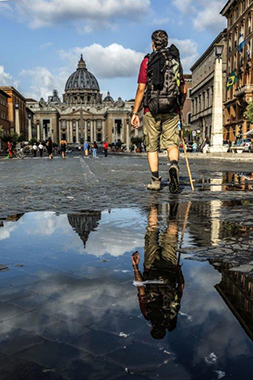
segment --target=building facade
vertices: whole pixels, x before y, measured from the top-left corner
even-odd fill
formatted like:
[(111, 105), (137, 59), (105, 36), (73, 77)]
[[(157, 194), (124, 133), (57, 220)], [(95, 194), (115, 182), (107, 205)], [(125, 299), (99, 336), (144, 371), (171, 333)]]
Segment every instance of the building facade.
[[(10, 123), (8, 119), (8, 99), (9, 97), (4, 91), (0, 90), (0, 129), (2, 134), (5, 135), (9, 134), (10, 130)], [(0, 150), (2, 150), (6, 148), (6, 143), (3, 142), (0, 137)]]
[(191, 127), (191, 98), (192, 80), (192, 75), (190, 74), (186, 74), (184, 75), (187, 93), (186, 99), (184, 105), (182, 112), (182, 121), (184, 125), (187, 129), (190, 129)]
[(98, 81), (94, 75), (88, 71), (82, 56), (82, 54), (76, 70), (67, 80), (63, 97), (63, 103), (60, 99), (56, 90), (54, 90), (52, 96), (49, 96), (47, 103), (43, 98), (38, 102), (31, 99), (27, 99), (27, 106), (34, 114), (35, 131), (33, 133), (33, 137), (45, 141), (49, 136), (57, 144), (63, 136), (69, 144), (81, 144), (85, 141), (101, 143), (106, 140), (109, 144), (119, 140), (129, 146), (130, 142), (130, 115), (133, 105), (133, 101), (124, 101), (120, 98), (116, 101), (111, 97), (109, 92), (103, 100)]
[(0, 90), (4, 91), (9, 97), (8, 100), (8, 117), (10, 124), (10, 133), (16, 133), (23, 136), (24, 140), (27, 140), (27, 133), (26, 108), (26, 100), (14, 87), (8, 86), (0, 86)]
[(225, 85), (227, 77), (226, 71), (227, 53), (227, 46), (226, 41), (227, 33), (226, 35), (226, 29), (217, 36), (217, 37), (203, 54), (191, 68), (192, 74), (191, 104), (191, 122), (192, 128), (196, 133), (199, 140), (202, 141), (207, 137), (211, 140), (212, 130), (212, 118), (214, 94), (214, 75), (216, 55), (215, 54), (215, 46), (219, 45), (223, 46), (222, 58), (223, 66), (223, 99), (225, 99), (226, 93)]
[(253, 6), (252, 0), (229, 0), (220, 13), (227, 18), (227, 47), (228, 51), (227, 62), (227, 77), (230, 82), (228, 82), (225, 101), (225, 139), (233, 141), (240, 137), (250, 129), (250, 127), (244, 117), (244, 113), (248, 104), (253, 100), (253, 69), (252, 62), (253, 40), (252, 22)]

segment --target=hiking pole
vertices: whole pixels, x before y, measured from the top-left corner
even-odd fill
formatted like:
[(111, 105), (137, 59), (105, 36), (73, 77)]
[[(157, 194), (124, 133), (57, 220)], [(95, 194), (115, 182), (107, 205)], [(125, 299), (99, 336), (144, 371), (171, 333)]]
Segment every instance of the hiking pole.
[(181, 132), (181, 138), (183, 146), (184, 153), (186, 162), (187, 169), (189, 178), (192, 191), (196, 190), (194, 188), (191, 172), (188, 158), (186, 146), (184, 139), (183, 127), (182, 120), (182, 115), (180, 110), (179, 118), (180, 116)]

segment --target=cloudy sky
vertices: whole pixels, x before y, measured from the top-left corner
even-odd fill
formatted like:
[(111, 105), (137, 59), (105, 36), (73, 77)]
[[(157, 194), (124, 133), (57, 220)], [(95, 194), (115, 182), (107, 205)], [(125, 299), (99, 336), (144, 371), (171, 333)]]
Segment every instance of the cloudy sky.
[(68, 77), (76, 68), (81, 53), (83, 53), (89, 71), (97, 77), (102, 92), (110, 91), (114, 98), (120, 97), (127, 99), (133, 98), (136, 90), (136, 78), (139, 65), (143, 57), (151, 49), (150, 36), (155, 29), (165, 29), (168, 33), (171, 41), (179, 47), (185, 72), (189, 72), (189, 68), (204, 51), (216, 36), (226, 25), (225, 19), (219, 14), (227, 0), (91, 0), (0, 0), (0, 21), (1, 43), (0, 70), (0, 85), (13, 85), (25, 96), (39, 99), (42, 95), (45, 99), (56, 87), (61, 95)]

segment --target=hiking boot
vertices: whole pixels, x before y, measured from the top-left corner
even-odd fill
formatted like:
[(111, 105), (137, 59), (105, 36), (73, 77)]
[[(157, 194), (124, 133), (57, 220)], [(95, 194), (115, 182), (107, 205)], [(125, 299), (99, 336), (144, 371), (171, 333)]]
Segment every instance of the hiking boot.
[(169, 190), (171, 194), (175, 194), (179, 193), (179, 167), (178, 165), (174, 163), (175, 164), (171, 164), (169, 170)]
[(152, 183), (148, 184), (147, 189), (152, 190), (159, 191), (161, 188), (161, 177), (158, 178), (153, 176), (152, 175), (151, 182)]

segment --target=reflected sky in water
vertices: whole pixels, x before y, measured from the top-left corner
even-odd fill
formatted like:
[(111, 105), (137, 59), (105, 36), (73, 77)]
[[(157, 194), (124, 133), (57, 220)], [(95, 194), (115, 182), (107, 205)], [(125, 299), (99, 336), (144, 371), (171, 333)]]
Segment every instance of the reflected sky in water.
[[(149, 210), (125, 209), (101, 212), (86, 212), (78, 214), (60, 215), (50, 212), (31, 213), (14, 217), (9, 221), (4, 221), (0, 231), (1, 264), (5, 264), (9, 270), (0, 271), (0, 299), (2, 306), (0, 310), (0, 347), (3, 352), (11, 352), (23, 360), (34, 361), (35, 350), (28, 347), (20, 353), (18, 349), (20, 332), (44, 339), (36, 348), (36, 362), (50, 368), (40, 350), (46, 342), (74, 346), (78, 360), (87, 360), (98, 356), (117, 368), (119, 378), (126, 374), (125, 368), (137, 375), (152, 379), (251, 379), (253, 367), (252, 360), (253, 349), (251, 340), (215, 288), (221, 282), (221, 273), (207, 262), (199, 262), (185, 259), (189, 255), (182, 255), (180, 262), (185, 284), (177, 319), (177, 326), (161, 340), (154, 340), (150, 334), (150, 322), (143, 317), (137, 297), (138, 287), (133, 286), (134, 275), (130, 256), (137, 250), (140, 254), (139, 270), (143, 273), (145, 237), (147, 231)], [(193, 205), (185, 224), (186, 205), (179, 205), (177, 216), (172, 222), (177, 224), (177, 239), (179, 245), (185, 227), (182, 246), (196, 246), (202, 235), (201, 226), (190, 226), (191, 220), (198, 220), (192, 213), (199, 211), (198, 207)], [(170, 223), (170, 205), (159, 207), (156, 229), (159, 233), (165, 231)], [(203, 234), (210, 235), (207, 239), (215, 245), (220, 237), (216, 222)], [(12, 337), (16, 347), (14, 351), (8, 336)], [(58, 372), (64, 376), (66, 370), (59, 368)], [(69, 363), (69, 373), (74, 371)], [(212, 206), (209, 217), (210, 222)]]

